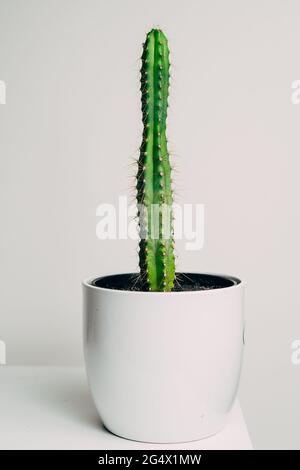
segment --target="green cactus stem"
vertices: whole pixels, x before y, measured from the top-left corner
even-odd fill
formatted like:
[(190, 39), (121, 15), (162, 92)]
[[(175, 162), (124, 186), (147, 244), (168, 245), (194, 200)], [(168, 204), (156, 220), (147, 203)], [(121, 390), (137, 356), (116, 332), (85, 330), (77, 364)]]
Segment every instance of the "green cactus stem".
[(167, 145), (166, 126), (169, 86), (169, 52), (167, 38), (160, 29), (152, 29), (147, 35), (143, 48), (141, 74), (141, 83), (143, 126), (143, 136), (138, 163), (137, 182), (137, 196), (139, 223), (140, 228), (139, 259), (141, 278), (146, 289), (153, 291), (171, 291), (174, 285), (175, 269), (172, 204), (173, 200), (171, 182), (171, 170)]

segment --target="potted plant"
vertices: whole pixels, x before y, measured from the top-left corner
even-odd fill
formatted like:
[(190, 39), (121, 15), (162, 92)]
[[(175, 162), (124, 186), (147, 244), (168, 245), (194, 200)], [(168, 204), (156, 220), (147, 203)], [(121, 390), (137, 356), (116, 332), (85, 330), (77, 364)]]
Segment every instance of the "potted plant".
[(172, 223), (172, 201), (171, 174), (166, 135), (166, 124), (169, 81), (169, 51), (166, 37), (160, 29), (153, 29), (148, 33), (143, 47), (141, 75), (142, 109), (144, 129), (138, 164), (136, 185), (140, 234), (139, 253), (140, 273), (131, 273), (100, 277), (83, 283), (84, 295), (84, 346), (87, 375), (94, 400), (104, 425), (115, 434), (134, 440), (161, 443), (196, 440), (213, 434), (222, 429), (236, 394), (240, 373), (243, 345), (243, 283), (235, 277), (215, 274), (184, 273), (184, 282), (177, 286), (176, 280)]

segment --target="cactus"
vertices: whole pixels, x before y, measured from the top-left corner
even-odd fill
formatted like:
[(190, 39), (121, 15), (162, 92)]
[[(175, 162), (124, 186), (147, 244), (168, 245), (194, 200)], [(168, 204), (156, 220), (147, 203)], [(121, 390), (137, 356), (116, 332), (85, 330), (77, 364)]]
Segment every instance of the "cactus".
[(150, 291), (171, 291), (174, 285), (175, 271), (172, 204), (173, 200), (171, 184), (171, 170), (167, 145), (166, 126), (169, 86), (169, 52), (167, 38), (160, 29), (152, 29), (147, 35), (146, 40), (143, 46), (141, 74), (141, 93), (143, 124), (143, 137), (138, 161), (137, 182), (137, 193), (138, 213), (140, 230), (139, 259), (140, 273), (144, 288)]

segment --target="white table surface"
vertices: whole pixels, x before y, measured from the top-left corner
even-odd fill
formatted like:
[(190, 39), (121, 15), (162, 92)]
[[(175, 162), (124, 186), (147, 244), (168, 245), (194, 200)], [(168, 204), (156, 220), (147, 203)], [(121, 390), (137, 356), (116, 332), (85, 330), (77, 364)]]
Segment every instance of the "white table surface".
[(127, 440), (116, 436), (107, 431), (102, 425), (89, 393), (85, 373), (82, 368), (68, 367), (18, 367), (0, 366), (0, 449), (133, 449), (199, 449), (203, 450), (212, 449), (253, 449), (238, 400), (234, 405), (226, 428), (215, 436), (197, 441), (181, 444), (167, 445), (147, 444)]

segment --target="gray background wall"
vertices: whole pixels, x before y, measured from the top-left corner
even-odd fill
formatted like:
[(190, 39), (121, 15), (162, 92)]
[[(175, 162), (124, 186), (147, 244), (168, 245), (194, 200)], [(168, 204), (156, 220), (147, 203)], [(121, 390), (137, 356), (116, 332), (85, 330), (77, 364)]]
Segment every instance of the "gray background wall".
[(300, 337), (299, 254), (299, 196), (300, 150), (299, 132), (300, 106), (291, 104), (291, 83), (300, 77), (299, 47), (300, 41), (300, 3), (295, 0), (216, 1), (72, 0), (0, 0), (0, 79), (5, 80), (7, 88), (6, 105), (0, 105), (0, 169), (1, 187), (0, 208), (1, 220), (0, 243), (1, 256), (0, 337), (7, 344), (7, 364), (81, 364), (81, 280), (91, 275), (134, 270), (138, 266), (134, 241), (99, 241), (96, 237), (96, 207), (103, 202), (116, 202), (119, 195), (127, 195), (133, 183), (131, 162), (137, 154), (141, 132), (139, 94), (139, 58), (145, 33), (154, 25), (162, 26), (168, 36), (172, 53), (172, 83), (170, 103), (169, 133), (176, 166), (178, 202), (199, 202), (205, 204), (205, 247), (199, 252), (185, 252), (183, 243), (178, 244), (180, 270), (229, 272), (247, 280), (246, 314), (247, 318), (246, 349), (240, 392), (241, 402), (255, 447), (300, 448), (299, 425), (300, 366), (292, 366), (290, 359), (290, 343)]

